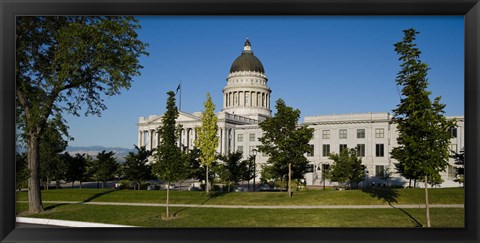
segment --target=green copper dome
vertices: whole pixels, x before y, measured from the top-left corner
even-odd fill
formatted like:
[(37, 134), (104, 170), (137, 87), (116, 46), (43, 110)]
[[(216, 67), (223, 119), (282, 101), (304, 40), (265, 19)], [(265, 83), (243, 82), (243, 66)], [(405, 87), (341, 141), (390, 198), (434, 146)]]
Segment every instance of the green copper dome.
[(247, 39), (244, 45), (244, 49), (239, 57), (238, 56), (232, 64), (230, 69), (230, 73), (231, 73), (239, 71), (253, 71), (262, 73), (266, 73), (265, 72), (263, 65), (260, 61), (253, 53), (250, 42), (247, 37)]

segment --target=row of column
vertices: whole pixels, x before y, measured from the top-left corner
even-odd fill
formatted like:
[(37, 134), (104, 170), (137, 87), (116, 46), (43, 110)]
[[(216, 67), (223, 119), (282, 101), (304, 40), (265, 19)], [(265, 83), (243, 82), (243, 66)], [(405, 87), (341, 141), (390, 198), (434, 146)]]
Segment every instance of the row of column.
[[(160, 141), (160, 134), (154, 129), (150, 129), (146, 130), (140, 130), (138, 134), (138, 143), (139, 147), (144, 146), (148, 149), (146, 150), (151, 150), (155, 148), (159, 145)], [(178, 142), (179, 146), (183, 146), (183, 148), (188, 150), (193, 148), (194, 145), (193, 142), (197, 137), (196, 130), (192, 128), (185, 128), (187, 129), (182, 129), (180, 132), (179, 140)], [(186, 131), (185, 135), (186, 137), (185, 144), (183, 140), (184, 135), (184, 131)]]
[(231, 128), (219, 128), (218, 133), (219, 139), (219, 143), (218, 152), (221, 154), (225, 154), (230, 153), (236, 151), (232, 148), (235, 148), (235, 130)]
[(269, 92), (243, 91), (234, 91), (230, 92), (224, 92), (224, 107), (256, 107), (269, 108), (270, 104), (269, 103)]
[(140, 147), (144, 146), (148, 149), (146, 150), (151, 150), (157, 146), (158, 146), (160, 139), (159, 133), (157, 133), (155, 129), (149, 129), (147, 130), (140, 130), (138, 136), (138, 146)]

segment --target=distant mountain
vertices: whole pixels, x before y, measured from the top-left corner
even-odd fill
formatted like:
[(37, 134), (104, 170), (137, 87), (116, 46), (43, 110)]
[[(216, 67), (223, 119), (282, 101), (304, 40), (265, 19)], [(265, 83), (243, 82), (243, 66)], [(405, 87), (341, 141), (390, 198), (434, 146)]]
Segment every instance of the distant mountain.
[(99, 153), (105, 150), (107, 152), (113, 151), (115, 153), (115, 157), (117, 161), (121, 163), (125, 162), (125, 157), (130, 151), (134, 151), (134, 149), (130, 149), (118, 147), (113, 147), (93, 146), (68, 146), (66, 150), (68, 152), (72, 155), (76, 154), (77, 153), (82, 154), (86, 154), (90, 155), (94, 157)]
[[(130, 151), (134, 151), (136, 149), (130, 149), (118, 147), (113, 147), (93, 146), (68, 146), (66, 150), (66, 151), (70, 153), (70, 155), (75, 155), (76, 153), (83, 154), (87, 154), (93, 156), (91, 157), (95, 157), (96, 155), (104, 150), (107, 152), (113, 151), (115, 153), (114, 156), (119, 163), (121, 163), (125, 162), (125, 157)], [(16, 148), (17, 152), (22, 153), (26, 151), (24, 147), (18, 147)]]

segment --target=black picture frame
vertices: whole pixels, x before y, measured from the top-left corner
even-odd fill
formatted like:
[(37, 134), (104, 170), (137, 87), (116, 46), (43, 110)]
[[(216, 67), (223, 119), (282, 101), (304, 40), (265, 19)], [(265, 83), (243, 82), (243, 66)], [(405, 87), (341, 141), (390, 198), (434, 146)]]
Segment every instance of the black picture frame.
[[(427, 242), (479, 242), (479, 179), (479, 122), (480, 40), (480, 7), (479, 0), (304, 0), (297, 1), (291, 0), (174, 0), (105, 0), (101, 1), (75, 0), (64, 1), (56, 0), (0, 0), (0, 21), (1, 30), (0, 55), (1, 59), (0, 74), (0, 238), (3, 242), (186, 242), (194, 241), (205, 242), (369, 242)], [(109, 228), (15, 228), (15, 221), (15, 58), (15, 18), (19, 15), (465, 15), (465, 127), (466, 172), (465, 181), (465, 228), (460, 229), (376, 228), (220, 228), (163, 229), (133, 228), (125, 229)]]

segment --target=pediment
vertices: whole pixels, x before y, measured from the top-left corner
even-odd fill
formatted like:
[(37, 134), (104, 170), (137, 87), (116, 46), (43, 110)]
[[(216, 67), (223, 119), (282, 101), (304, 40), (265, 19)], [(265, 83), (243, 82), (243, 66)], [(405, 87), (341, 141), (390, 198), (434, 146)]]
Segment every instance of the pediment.
[[(187, 113), (183, 112), (179, 112), (179, 116), (176, 121), (178, 122), (176, 123), (191, 122), (196, 122), (201, 121), (201, 118), (197, 116)], [(154, 124), (161, 123), (163, 115), (157, 115), (159, 116), (152, 117), (145, 123), (150, 124)]]

